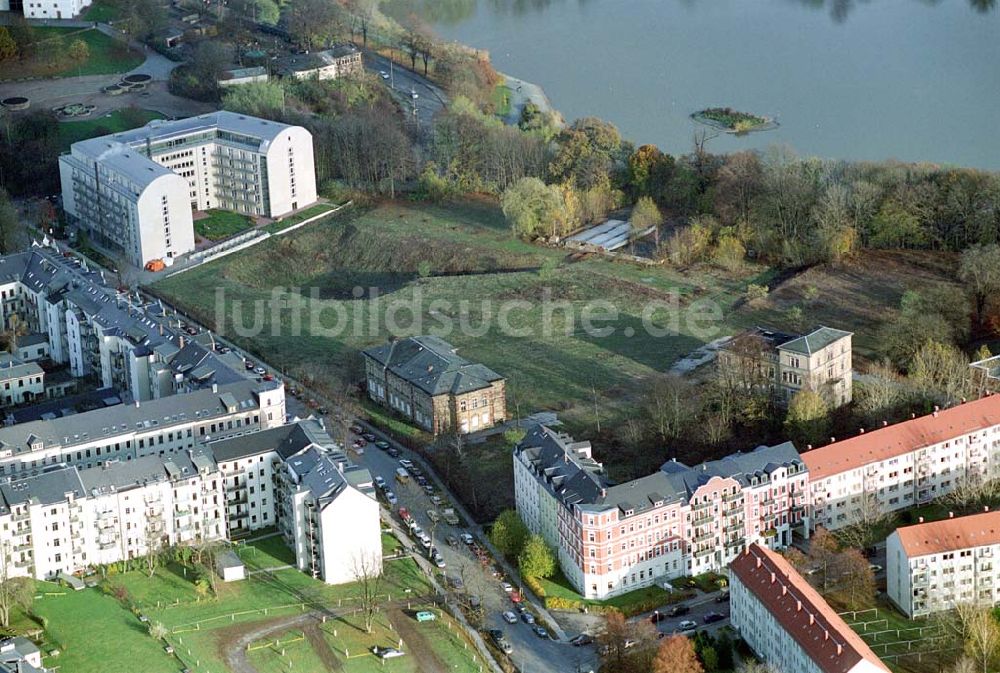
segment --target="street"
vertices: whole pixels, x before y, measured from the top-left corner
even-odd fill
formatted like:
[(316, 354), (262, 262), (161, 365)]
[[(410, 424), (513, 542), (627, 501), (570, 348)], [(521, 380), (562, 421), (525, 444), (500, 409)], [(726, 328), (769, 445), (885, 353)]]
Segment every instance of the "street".
[[(386, 85), (391, 88), (403, 106), (415, 115), (420, 131), (430, 131), (435, 115), (445, 107), (448, 99), (441, 89), (420, 75), (397, 65), (390, 66), (389, 59), (371, 52), (364, 52), (364, 63), (367, 70), (380, 74), (385, 73), (391, 75), (385, 81)], [(415, 92), (417, 97), (412, 97)]]

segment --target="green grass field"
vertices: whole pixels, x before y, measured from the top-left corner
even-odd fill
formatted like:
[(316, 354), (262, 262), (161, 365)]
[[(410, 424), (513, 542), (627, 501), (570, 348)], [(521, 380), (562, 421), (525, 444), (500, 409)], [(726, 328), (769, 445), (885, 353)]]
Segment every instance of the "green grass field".
[(120, 13), (118, 9), (101, 0), (98, 0), (91, 4), (84, 13), (84, 18), (89, 21), (95, 21), (104, 23), (118, 19)]
[(120, 607), (114, 599), (93, 588), (75, 592), (50, 583), (38, 582), (38, 591), (41, 597), (35, 600), (34, 611), (47, 622), (46, 639), (42, 646), (43, 654), (57, 648), (61, 653), (56, 657), (46, 657), (44, 664), (62, 671), (78, 673), (130, 673), (135, 670), (136, 662), (142, 662), (143, 673), (176, 673), (180, 668), (177, 661), (165, 653), (161, 645), (149, 637), (147, 628), (133, 615)]
[(247, 656), (249, 661), (259, 671), (265, 671), (269, 673), (308, 673), (313, 670), (319, 673), (325, 670), (323, 663), (301, 630), (295, 630), (279, 634), (272, 639), (252, 644)]
[(336, 206), (329, 204), (317, 204), (280, 221), (269, 224), (264, 228), (269, 232), (276, 233), (310, 218), (333, 210)]
[(271, 568), (295, 564), (294, 552), (288, 547), (282, 536), (278, 534), (273, 536), (236, 546), (236, 551), (247, 567), (249, 569)]
[[(0, 79), (17, 79), (25, 77), (69, 77), (123, 73), (133, 69), (145, 61), (142, 54), (129, 48), (123, 43), (95, 29), (51, 27), (33, 27), (34, 55), (23, 61), (10, 62), (0, 65)], [(84, 40), (90, 52), (88, 58), (82, 61), (75, 61), (67, 55), (68, 45), (78, 39)]]
[(879, 607), (871, 610), (841, 614), (844, 619), (885, 662), (892, 670), (902, 673), (928, 673), (947, 669), (958, 655), (952, 651), (938, 651), (946, 646), (939, 639), (940, 627), (926, 620), (912, 621), (889, 607)]
[[(596, 258), (565, 264), (566, 251), (537, 246), (512, 238), (497, 207), (472, 202), (453, 208), (391, 203), (363, 212), (347, 213), (165, 281), (153, 286), (170, 300), (209, 323), (216, 323), (216, 288), (226, 292), (225, 320), (215, 328), (290, 373), (311, 373), (330, 382), (360, 380), (358, 350), (384, 341), (391, 333), (441, 333), (469, 359), (485, 363), (508, 377), (508, 396), (525, 414), (541, 409), (559, 409), (561, 416), (593, 422), (595, 388), (603, 393), (599, 411), (608, 423), (630, 412), (629, 396), (642, 389), (643, 379), (704, 343), (692, 334), (687, 309), (694, 298), (713, 298), (725, 309), (741, 294), (746, 279), (705, 272), (695, 280), (669, 268), (634, 266)], [(272, 325), (268, 309), (262, 335), (241, 339), (234, 330), (233, 304), (243, 302), (243, 323), (250, 324), (251, 301), (269, 299), (275, 286), (294, 287), (304, 327), (296, 337), (291, 310), (281, 312), (281, 325)], [(678, 333), (653, 336), (643, 328), (643, 308), (674, 301), (679, 308)], [(658, 328), (671, 327), (669, 311), (649, 309), (650, 323)], [(584, 318), (612, 333), (602, 336), (584, 330)], [(608, 305), (619, 312), (609, 320), (600, 320)], [(511, 329), (501, 329), (501, 307)], [(400, 318), (392, 330), (386, 316)], [(357, 291), (365, 292), (365, 299), (354, 299)], [(311, 328), (309, 315), (320, 316)]]
[(222, 240), (240, 233), (252, 227), (253, 223), (249, 217), (235, 212), (220, 210), (209, 210), (207, 216), (194, 221), (194, 227), (196, 235), (214, 241)]
[(124, 131), (142, 126), (154, 119), (160, 119), (164, 116), (155, 111), (138, 109), (133, 111), (115, 110), (100, 117), (77, 121), (69, 121), (60, 123), (58, 128), (61, 143), (64, 149), (68, 149), (72, 143), (91, 138)]

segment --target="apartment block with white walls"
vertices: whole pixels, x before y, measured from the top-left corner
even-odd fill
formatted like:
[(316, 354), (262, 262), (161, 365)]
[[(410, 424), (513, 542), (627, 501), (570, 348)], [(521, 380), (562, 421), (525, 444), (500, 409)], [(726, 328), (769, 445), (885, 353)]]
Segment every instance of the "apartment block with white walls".
[(88, 469), (65, 465), (26, 478), (0, 484), (0, 528), (3, 532), (3, 549), (12, 575), (48, 579), (80, 571), (92, 566), (143, 557), (171, 546), (225, 539), (222, 478), (210, 453), (201, 448), (165, 456), (149, 455), (129, 462), (113, 461)]
[(904, 614), (913, 619), (952, 609), (963, 603), (990, 606), (1000, 603), (1000, 511), (986, 511), (981, 513), (917, 524), (896, 529), (886, 541), (887, 596)]
[(968, 480), (976, 482), (1000, 477), (1000, 396), (992, 395), (899, 423), (861, 432), (856, 436), (804, 452), (802, 458), (809, 470), (810, 479), (811, 527), (821, 526), (834, 531), (859, 521), (872, 509), (883, 512), (899, 511), (946, 495)]
[(759, 658), (779, 671), (799, 673), (888, 673), (889, 669), (853, 629), (845, 622), (808, 583), (781, 555), (754, 543), (730, 564), (730, 608), (732, 625)]

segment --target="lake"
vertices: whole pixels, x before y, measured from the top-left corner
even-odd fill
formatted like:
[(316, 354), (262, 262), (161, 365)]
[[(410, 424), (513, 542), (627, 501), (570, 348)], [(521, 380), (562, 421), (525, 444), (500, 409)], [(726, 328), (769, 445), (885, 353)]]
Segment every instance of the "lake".
[(498, 70), (543, 86), (555, 107), (569, 120), (590, 114), (612, 121), (636, 144), (653, 143), (672, 154), (690, 152), (695, 129), (704, 128), (688, 118), (691, 113), (710, 106), (727, 106), (778, 120), (779, 129), (739, 137), (723, 134), (709, 140), (707, 148), (718, 153), (783, 143), (801, 154), (843, 159), (925, 161), (1000, 170), (1000, 9), (996, 0), (573, 0), (411, 0), (423, 3), (425, 16), (440, 36), (489, 51)]

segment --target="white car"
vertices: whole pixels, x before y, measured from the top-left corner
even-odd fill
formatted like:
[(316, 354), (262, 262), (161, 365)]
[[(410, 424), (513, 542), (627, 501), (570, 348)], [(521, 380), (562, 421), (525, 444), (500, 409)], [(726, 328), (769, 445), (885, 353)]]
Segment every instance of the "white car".
[(513, 591), (513, 587), (510, 583), (506, 582), (501, 582), (501, 586), (504, 591), (508, 593), (512, 593)]
[(408, 459), (401, 459), (400, 458), (399, 463), (403, 468), (408, 470), (412, 468), (413, 466), (413, 462)]
[(387, 501), (391, 506), (395, 506), (397, 504), (398, 500), (394, 493), (390, 490), (385, 491), (385, 496)]
[(389, 73), (383, 70), (379, 72), (380, 76), (387, 81), (390, 77)]
[(412, 90), (411, 91), (411, 98), (415, 100), (419, 98), (419, 94)]
[(379, 476), (374, 477), (374, 482), (377, 488), (385, 490), (386, 483), (383, 477)]
[(690, 620), (684, 620), (679, 623), (678, 627), (680, 631), (688, 631), (696, 629), (698, 626), (697, 622)]
[(392, 647), (387, 647), (381, 648), (377, 646), (373, 646), (371, 650), (373, 654), (382, 659), (394, 658), (397, 657), (404, 656), (404, 652)]
[(506, 611), (502, 613), (502, 618), (509, 624), (516, 624), (518, 620), (517, 616), (514, 612), (510, 611)]
[(474, 539), (472, 535), (468, 533), (462, 533), (460, 537), (463, 542), (467, 545), (473, 545)]

